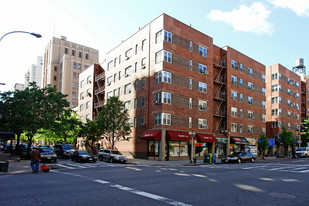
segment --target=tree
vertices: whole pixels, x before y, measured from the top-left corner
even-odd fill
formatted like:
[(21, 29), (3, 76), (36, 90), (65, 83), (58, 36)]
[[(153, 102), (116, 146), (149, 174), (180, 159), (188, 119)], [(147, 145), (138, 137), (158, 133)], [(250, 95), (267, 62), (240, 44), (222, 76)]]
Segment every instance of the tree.
[(108, 142), (112, 149), (114, 149), (116, 143), (120, 142), (121, 141), (128, 141), (132, 137), (128, 137), (126, 136), (130, 134), (131, 130), (131, 128), (130, 130), (131, 125), (129, 122), (128, 112), (125, 108), (124, 103), (120, 101), (118, 97), (110, 97), (107, 101), (105, 105), (103, 105), (102, 109), (99, 115), (97, 122), (102, 132), (104, 139)]
[[(10, 116), (9, 120), (11, 125), (18, 125), (25, 133), (28, 139), (29, 150), (34, 136), (38, 130), (43, 128), (48, 129), (52, 128), (55, 124), (55, 121), (60, 120), (64, 114), (70, 113), (70, 109), (66, 109), (69, 105), (66, 99), (65, 100), (66, 95), (56, 91), (56, 88), (49, 86), (45, 88), (41, 89), (34, 83), (30, 83), (30, 87), (29, 87), (22, 91), (15, 91), (13, 96), (11, 97), (10, 102), (16, 103), (16, 105), (12, 104), (12, 108), (10, 110)], [(13, 128), (15, 133), (15, 131), (18, 128)]]
[(288, 148), (291, 144), (295, 142), (297, 140), (294, 137), (293, 132), (289, 131), (288, 130), (287, 132), (285, 127), (282, 127), (282, 131), (283, 130), (280, 134), (280, 138), (282, 141), (283, 146), (285, 150), (285, 154), (287, 157), (288, 149)]
[(260, 138), (258, 142), (258, 148), (260, 152), (262, 155), (262, 159), (265, 159), (265, 151), (268, 147), (269, 149), (269, 142), (267, 137), (264, 133), (260, 135)]
[[(95, 142), (100, 139), (102, 132), (99, 127), (97, 123), (97, 122), (87, 119), (85, 124), (83, 125), (81, 130), (80, 131), (80, 135), (78, 136), (85, 137), (86, 137), (86, 146), (90, 146), (92, 153), (96, 153), (95, 148)], [(90, 143), (91, 141), (91, 145)]]

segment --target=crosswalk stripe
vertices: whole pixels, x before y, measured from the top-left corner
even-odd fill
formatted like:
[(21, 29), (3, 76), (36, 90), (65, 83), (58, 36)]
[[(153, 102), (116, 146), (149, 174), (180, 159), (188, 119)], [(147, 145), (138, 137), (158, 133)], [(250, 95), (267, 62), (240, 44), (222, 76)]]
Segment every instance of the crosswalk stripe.
[(58, 166), (63, 167), (69, 169), (74, 169), (76, 168), (68, 166), (61, 164), (55, 164)]

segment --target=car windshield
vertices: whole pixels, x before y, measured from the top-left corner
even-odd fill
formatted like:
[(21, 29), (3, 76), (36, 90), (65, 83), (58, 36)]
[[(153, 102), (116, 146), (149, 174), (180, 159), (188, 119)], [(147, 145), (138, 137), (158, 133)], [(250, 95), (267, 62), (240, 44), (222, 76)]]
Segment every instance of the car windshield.
[(238, 156), (243, 153), (241, 152), (236, 152), (228, 156), (233, 157)]
[(40, 148), (40, 150), (39, 148), (40, 152), (51, 153), (54, 151), (50, 148)]
[(112, 152), (112, 154), (122, 155), (121, 152), (114, 150), (110, 152)]
[(62, 148), (65, 149), (72, 149), (72, 146), (70, 145), (63, 145)]
[(79, 154), (82, 155), (88, 155), (88, 152), (86, 151), (79, 151)]
[(296, 151), (305, 151), (307, 149), (305, 148), (297, 148)]

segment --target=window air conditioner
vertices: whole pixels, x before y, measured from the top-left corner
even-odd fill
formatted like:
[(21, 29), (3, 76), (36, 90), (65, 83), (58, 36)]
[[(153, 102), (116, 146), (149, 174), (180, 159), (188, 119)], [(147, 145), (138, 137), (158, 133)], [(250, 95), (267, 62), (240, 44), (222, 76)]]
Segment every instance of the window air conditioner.
[(208, 75), (209, 74), (207, 70), (203, 73), (206, 75)]
[(127, 60), (131, 58), (129, 57), (128, 55), (125, 59)]

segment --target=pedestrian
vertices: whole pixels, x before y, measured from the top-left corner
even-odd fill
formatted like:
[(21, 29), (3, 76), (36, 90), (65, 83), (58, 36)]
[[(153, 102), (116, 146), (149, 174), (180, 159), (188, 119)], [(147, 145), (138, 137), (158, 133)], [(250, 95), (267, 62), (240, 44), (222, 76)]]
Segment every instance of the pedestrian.
[(38, 173), (39, 167), (39, 163), (41, 156), (40, 152), (35, 148), (33, 148), (33, 151), (31, 153), (31, 160), (30, 164), (32, 169), (32, 173)]

